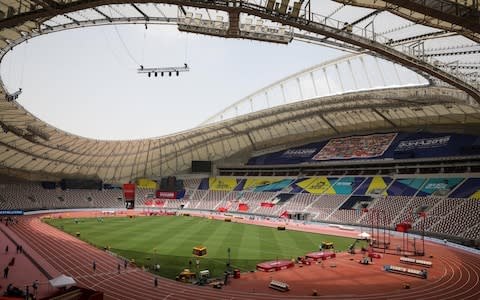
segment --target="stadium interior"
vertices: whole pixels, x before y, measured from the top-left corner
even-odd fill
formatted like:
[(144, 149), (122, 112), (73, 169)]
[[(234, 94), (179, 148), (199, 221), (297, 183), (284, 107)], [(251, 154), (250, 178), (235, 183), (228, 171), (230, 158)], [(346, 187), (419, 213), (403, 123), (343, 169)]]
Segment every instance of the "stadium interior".
[[(283, 78), (229, 105), (215, 114), (207, 113), (203, 124), (192, 129), (157, 138), (123, 141), (94, 140), (68, 133), (39, 119), (20, 104), (22, 90), (9, 90), (0, 82), (0, 215), (21, 220), (38, 220), (35, 216), (65, 212), (135, 211), (138, 215), (175, 214), (211, 215), (358, 229), (400, 231), (398, 226), (408, 224), (410, 234), (440, 243), (447, 242), (464, 251), (473, 251), (478, 262), (480, 244), (480, 8), (477, 0), (399, 1), (335, 1), (241, 0), (116, 1), (2, 0), (0, 8), (0, 55), (2, 59), (16, 46), (42, 35), (79, 28), (111, 24), (175, 24), (183, 32), (288, 45), (293, 40), (339, 49), (347, 54)], [(44, 259), (53, 265), (55, 253), (48, 253), (35, 246), (36, 239), (26, 230), (1, 224), (2, 241), (33, 241), (26, 249), (30, 261), (45, 274), (54, 274), (43, 263)], [(192, 299), (197, 287), (188, 287), (189, 295), (177, 291), (178, 286), (165, 279), (161, 292), (145, 292), (136, 299), (160, 299), (171, 295), (175, 299)], [(199, 299), (219, 299), (231, 293), (235, 299), (271, 299), (275, 296), (252, 292), (226, 290), (224, 294), (202, 294)], [(458, 299), (478, 299), (480, 292), (478, 284)], [(134, 299), (136, 294), (114, 295), (103, 289), (105, 299)], [(81, 287), (96, 290), (96, 283), (78, 276)], [(392, 299), (404, 299), (409, 294), (392, 294)], [(137, 275), (144, 280), (153, 280), (150, 275)], [(275, 282), (282, 289), (290, 289), (281, 282)], [(391, 296), (386, 292), (374, 299)], [(424, 299), (439, 299), (433, 294)], [(112, 290), (122, 285), (114, 282)], [(76, 243), (66, 237), (65, 243)]]

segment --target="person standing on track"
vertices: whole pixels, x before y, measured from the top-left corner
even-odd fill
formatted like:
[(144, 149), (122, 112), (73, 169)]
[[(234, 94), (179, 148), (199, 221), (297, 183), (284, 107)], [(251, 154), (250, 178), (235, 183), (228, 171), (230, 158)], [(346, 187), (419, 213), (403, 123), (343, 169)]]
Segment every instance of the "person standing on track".
[(126, 258), (124, 261), (124, 269), (127, 269), (128, 264), (128, 260)]
[(158, 287), (158, 279), (156, 276), (154, 279), (154, 287)]
[(117, 267), (118, 274), (120, 274), (121, 268), (120, 262), (119, 264), (118, 262)]
[(7, 265), (4, 269), (4, 278), (8, 278), (9, 268)]
[(94, 273), (96, 270), (96, 262), (97, 261), (93, 260), (92, 266)]
[(39, 282), (40, 281), (36, 280), (32, 283), (33, 292), (35, 299), (37, 296), (37, 291), (39, 283)]

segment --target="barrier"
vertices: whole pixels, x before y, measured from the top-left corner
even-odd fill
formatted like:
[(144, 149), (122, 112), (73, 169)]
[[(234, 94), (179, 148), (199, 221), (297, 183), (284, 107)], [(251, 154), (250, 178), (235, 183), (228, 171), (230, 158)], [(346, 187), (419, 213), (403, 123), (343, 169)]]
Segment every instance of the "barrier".
[(420, 270), (407, 268), (391, 265), (385, 265), (384, 268), (385, 271), (396, 273), (404, 275), (407, 275), (419, 277), (425, 279), (427, 278), (427, 270), (424, 269)]
[(286, 230), (286, 227), (284, 226), (279, 226), (278, 225), (277, 230), (283, 231)]
[(418, 265), (426, 267), (432, 267), (432, 265), (433, 265), (431, 261), (421, 260), (416, 259), (407, 257), (400, 257), (400, 261), (401, 263), (412, 264)]
[(289, 291), (289, 285), (287, 283), (278, 281), (276, 280), (272, 280), (269, 285), (269, 289), (270, 288), (283, 292)]

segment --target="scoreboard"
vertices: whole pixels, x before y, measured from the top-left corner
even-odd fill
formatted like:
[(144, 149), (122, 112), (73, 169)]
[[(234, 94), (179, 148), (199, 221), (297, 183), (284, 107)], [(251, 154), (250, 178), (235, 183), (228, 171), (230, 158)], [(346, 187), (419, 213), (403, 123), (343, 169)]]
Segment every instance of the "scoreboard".
[(168, 176), (170, 177), (165, 177), (161, 178), (159, 191), (166, 192), (177, 192), (177, 193), (183, 190), (184, 189), (183, 180), (179, 180), (174, 176)]
[(134, 209), (135, 205), (135, 197), (136, 185), (134, 184), (129, 183), (127, 184), (123, 184), (123, 194), (125, 202), (125, 205), (126, 209)]

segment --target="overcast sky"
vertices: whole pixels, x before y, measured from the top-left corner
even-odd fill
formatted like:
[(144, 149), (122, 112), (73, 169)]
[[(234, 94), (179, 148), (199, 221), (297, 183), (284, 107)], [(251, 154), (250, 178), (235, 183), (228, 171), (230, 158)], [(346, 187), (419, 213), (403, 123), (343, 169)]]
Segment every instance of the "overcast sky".
[[(223, 108), (266, 85), (300, 70), (344, 54), (340, 51), (299, 42), (283, 45), (245, 40), (225, 39), (193, 34), (180, 33), (174, 26), (149, 25), (147, 31), (143, 25), (115, 25), (71, 30), (37, 37), (17, 47), (3, 59), (1, 75), (10, 93), (22, 87), (23, 92), (17, 101), (39, 118), (70, 133), (97, 139), (132, 139), (160, 136), (192, 128)], [(149, 67), (181, 66), (187, 62), (192, 70), (179, 76), (150, 78), (135, 72), (139, 64)]]

